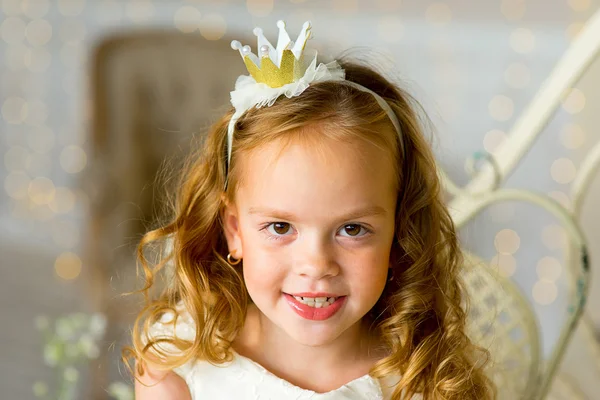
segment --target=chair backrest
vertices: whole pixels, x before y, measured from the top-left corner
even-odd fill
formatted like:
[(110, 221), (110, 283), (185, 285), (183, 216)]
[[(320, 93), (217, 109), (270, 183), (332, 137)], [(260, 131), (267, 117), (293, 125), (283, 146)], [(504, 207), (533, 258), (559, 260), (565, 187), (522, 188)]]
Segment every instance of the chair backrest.
[[(561, 327), (558, 340), (553, 345), (548, 358), (541, 359), (540, 352), (541, 333), (531, 321), (536, 321), (532, 306), (525, 298), (519, 288), (511, 281), (491, 272), (494, 269), (480, 267), (486, 263), (477, 259), (472, 255), (466, 255), (476, 267), (465, 268), (465, 279), (471, 302), (476, 305), (475, 314), (471, 316), (470, 328), (476, 341), (487, 347), (491, 346), (492, 356), (495, 360), (494, 378), (497, 382), (501, 398), (545, 399), (557, 369), (582, 314), (589, 287), (589, 268), (586, 242), (573, 213), (548, 196), (530, 191), (517, 189), (497, 189), (486, 194), (472, 197), (477, 200), (473, 205), (476, 213), (493, 203), (505, 201), (520, 201), (530, 203), (544, 209), (557, 218), (567, 233), (568, 243), (566, 255), (566, 277), (568, 286), (571, 290), (568, 295), (568, 308), (564, 311), (565, 321)], [(518, 376), (509, 371), (513, 363), (516, 369), (524, 370), (529, 363), (529, 373)], [(503, 375), (511, 380), (528, 379), (526, 384), (509, 383), (505, 388), (506, 380)], [(523, 329), (513, 329), (519, 324), (525, 329), (525, 337), (521, 339), (519, 332)], [(486, 331), (489, 321), (494, 321), (495, 329), (491, 329), (489, 335)], [(509, 321), (506, 329), (496, 330), (503, 324), (502, 319)], [(520, 352), (524, 348), (528, 348), (529, 354)], [(515, 397), (511, 397), (511, 391), (515, 391)]]
[[(441, 170), (440, 175), (443, 185), (454, 197), (450, 202), (449, 208), (457, 229), (462, 226), (482, 209), (495, 201), (517, 200), (532, 203), (545, 209), (559, 219), (567, 232), (569, 243), (565, 250), (566, 254), (565, 261), (569, 290), (568, 299), (569, 305), (566, 311), (566, 321), (561, 328), (559, 339), (554, 346), (548, 359), (543, 362), (539, 378), (536, 382), (535, 393), (531, 394), (531, 399), (544, 399), (548, 392), (566, 348), (583, 313), (590, 286), (590, 272), (586, 240), (578, 223), (581, 202), (592, 178), (600, 168), (600, 143), (594, 146), (580, 165), (579, 170), (571, 188), (571, 199), (573, 203), (569, 210), (546, 196), (524, 190), (499, 189), (506, 179), (535, 142), (536, 137), (544, 130), (550, 118), (560, 105), (560, 101), (566, 91), (577, 85), (578, 81), (600, 54), (600, 9), (586, 23), (559, 61), (538, 92), (513, 125), (506, 140), (494, 151), (494, 155), (485, 157), (490, 161), (489, 165), (474, 176), (468, 184), (461, 189)], [(587, 328), (592, 328), (584, 321)], [(598, 346), (595, 342), (591, 346)], [(482, 158), (478, 156), (473, 160)]]
[(499, 400), (530, 399), (537, 386), (541, 364), (541, 348), (539, 332), (534, 312), (529, 302), (511, 280), (504, 277), (495, 269), (471, 253), (465, 252), (465, 266), (462, 277), (469, 300), (467, 327), (469, 336), (474, 342), (490, 351), (492, 360), (488, 371), (498, 389)]

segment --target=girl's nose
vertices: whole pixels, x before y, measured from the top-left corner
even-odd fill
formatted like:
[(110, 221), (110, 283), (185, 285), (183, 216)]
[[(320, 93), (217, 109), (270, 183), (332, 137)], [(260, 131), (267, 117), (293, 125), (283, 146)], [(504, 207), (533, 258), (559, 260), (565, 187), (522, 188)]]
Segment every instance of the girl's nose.
[(330, 276), (337, 276), (339, 273), (339, 266), (335, 258), (333, 244), (328, 238), (317, 237), (315, 235), (311, 237), (305, 236), (299, 249), (295, 264), (296, 274), (316, 279), (321, 279)]

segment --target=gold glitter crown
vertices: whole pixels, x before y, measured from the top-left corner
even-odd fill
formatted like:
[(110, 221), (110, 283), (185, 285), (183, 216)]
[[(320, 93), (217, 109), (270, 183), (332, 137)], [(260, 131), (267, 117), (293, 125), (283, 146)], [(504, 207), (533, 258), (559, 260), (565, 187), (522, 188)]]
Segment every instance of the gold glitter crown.
[(293, 82), (297, 80), (303, 76), (306, 68), (303, 61), (303, 54), (306, 42), (311, 36), (311, 27), (310, 22), (305, 22), (295, 44), (290, 38), (285, 28), (285, 22), (280, 20), (276, 23), (279, 29), (279, 35), (276, 49), (266, 39), (261, 28), (255, 28), (253, 32), (258, 37), (258, 46), (259, 56), (252, 53), (249, 45), (242, 46), (240, 42), (236, 40), (231, 42), (231, 47), (235, 50), (239, 50), (249, 73), (257, 82), (264, 83), (273, 88), (280, 87)]

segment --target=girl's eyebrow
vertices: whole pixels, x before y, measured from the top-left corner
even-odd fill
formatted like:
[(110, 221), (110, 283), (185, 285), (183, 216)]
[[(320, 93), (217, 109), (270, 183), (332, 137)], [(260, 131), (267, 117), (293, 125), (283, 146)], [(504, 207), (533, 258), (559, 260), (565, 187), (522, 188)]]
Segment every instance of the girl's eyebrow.
[[(348, 220), (370, 216), (386, 215), (387, 213), (383, 207), (372, 205), (374, 206), (369, 206), (355, 210), (339, 217), (342, 220)], [(269, 216), (286, 220), (294, 220), (298, 218), (292, 213), (286, 211), (265, 207), (250, 207), (248, 213), (252, 215), (256, 214), (265, 216)]]

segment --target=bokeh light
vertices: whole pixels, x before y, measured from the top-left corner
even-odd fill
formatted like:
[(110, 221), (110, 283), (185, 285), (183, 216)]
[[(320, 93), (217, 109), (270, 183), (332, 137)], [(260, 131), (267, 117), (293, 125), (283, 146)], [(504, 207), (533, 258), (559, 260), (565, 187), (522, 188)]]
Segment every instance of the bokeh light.
[(451, 22), (452, 18), (452, 12), (448, 4), (440, 2), (435, 2), (428, 6), (425, 13), (426, 19), (430, 24), (438, 26), (442, 26), (446, 25)]
[(25, 36), (26, 25), (24, 21), (17, 17), (10, 17), (3, 20), (0, 26), (0, 33), (2, 38), (6, 43), (11, 44), (19, 44), (24, 40)]
[(509, 229), (503, 229), (496, 234), (494, 242), (495, 247), (499, 254), (512, 254), (516, 253), (520, 246), (520, 238), (516, 231)]
[(558, 183), (562, 184), (566, 184), (571, 182), (576, 178), (577, 170), (572, 160), (565, 158), (559, 158), (552, 163), (550, 171), (552, 179)]
[(86, 1), (84, 0), (58, 0), (58, 9), (61, 14), (65, 16), (77, 16), (81, 14), (84, 8)]
[(515, 273), (516, 269), (516, 259), (512, 255), (506, 254), (498, 254), (494, 256), (490, 262), (490, 266), (495, 269), (497, 269), (501, 276), (507, 277), (511, 277)]
[(21, 2), (21, 8), (23, 13), (28, 17), (32, 19), (36, 19), (44, 17), (48, 12), (50, 8), (50, 0), (16, 0)]
[(522, 28), (517, 28), (511, 33), (510, 38), (510, 45), (513, 50), (518, 53), (522, 54), (526, 54), (531, 52), (535, 47), (536, 40), (534, 35), (532, 31), (528, 29)]
[(25, 172), (19, 171), (13, 171), (9, 172), (4, 181), (4, 188), (6, 192), (11, 198), (16, 199), (23, 199), (27, 196), (29, 185), (31, 181), (29, 176)]
[(565, 125), (561, 131), (560, 134), (561, 143), (568, 149), (577, 149), (581, 147), (585, 142), (586, 136), (584, 131), (582, 127), (575, 123), (570, 123)]
[(502, 0), (500, 8), (501, 12), (506, 19), (514, 21), (519, 20), (523, 18), (526, 12), (526, 4), (525, 0)]
[(256, 17), (263, 17), (267, 16), (272, 12), (274, 5), (274, 0), (247, 0), (246, 3), (248, 12), (252, 15)]
[(567, 0), (568, 5), (575, 11), (585, 11), (590, 7), (591, 1), (592, 0)]
[(544, 280), (540, 280), (534, 284), (532, 291), (532, 295), (536, 303), (543, 305), (548, 305), (552, 304), (555, 300), (558, 292), (556, 284), (552, 282)]
[(55, 189), (54, 184), (49, 178), (43, 177), (37, 177), (32, 180), (29, 185), (28, 189), (28, 193), (30, 198), (35, 204), (40, 205), (45, 205), (49, 203), (53, 198), (55, 193)]
[(572, 88), (567, 95), (562, 101), (562, 107), (567, 113), (572, 114), (576, 114), (580, 112), (584, 109), (586, 103), (586, 99), (584, 94), (581, 90), (576, 88)]
[(59, 187), (55, 189), (55, 194), (52, 200), (48, 204), (50, 209), (54, 212), (58, 214), (65, 214), (73, 210), (76, 200), (75, 195), (71, 189), (64, 187)]
[(200, 26), (200, 32), (203, 37), (208, 40), (218, 40), (222, 38), (225, 34), (227, 30), (227, 23), (223, 17), (220, 14), (212, 13), (208, 14), (202, 18)]
[(25, 55), (25, 65), (30, 71), (39, 73), (44, 72), (48, 69), (51, 63), (52, 59), (51, 53), (44, 47), (29, 49)]
[(487, 152), (491, 154), (495, 153), (498, 148), (504, 143), (507, 138), (507, 134), (503, 131), (496, 129), (488, 131), (484, 136), (483, 143), (484, 148)]
[(552, 191), (547, 194), (551, 197), (551, 198), (555, 200), (560, 204), (567, 209), (571, 209), (571, 201), (569, 197), (566, 193), (559, 191)]
[(49, 22), (43, 19), (37, 19), (29, 22), (26, 27), (25, 35), (29, 43), (33, 46), (37, 47), (46, 45), (50, 40), (52, 36), (53, 31), (52, 26)]
[(536, 267), (536, 271), (538, 276), (540, 280), (552, 281), (553, 282), (557, 280), (560, 276), (562, 268), (561, 264), (559, 260), (553, 257), (546, 256), (546, 257), (541, 258)]
[(584, 22), (572, 22), (567, 28), (565, 32), (568, 39), (571, 40), (578, 36), (578, 35), (583, 28), (585, 24)]
[(174, 24), (178, 30), (184, 33), (191, 33), (198, 29), (200, 24), (201, 16), (202, 16), (200, 12), (197, 8), (190, 6), (183, 6), (175, 12), (174, 19)]
[(565, 231), (563, 227), (559, 225), (549, 225), (544, 227), (542, 231), (542, 242), (547, 248), (551, 250), (555, 250), (563, 248), (567, 243), (567, 236)]
[(84, 150), (80, 147), (76, 145), (70, 145), (63, 149), (60, 155), (60, 164), (65, 172), (73, 174), (78, 173), (84, 169), (87, 163), (87, 156)]
[(513, 115), (514, 111), (514, 105), (513, 100), (506, 96), (502, 95), (495, 95), (491, 100), (488, 106), (489, 113), (492, 118), (498, 121), (506, 121), (510, 119)]
[(18, 15), (22, 12), (21, 5), (22, 0), (1, 0), (0, 5), (1, 6), (0, 10), (8, 17)]
[(28, 104), (23, 98), (19, 97), (9, 97), (3, 103), (1, 112), (4, 120), (10, 124), (20, 124), (24, 121), (27, 116), (28, 112)]
[(76, 278), (80, 275), (82, 268), (82, 262), (78, 255), (74, 253), (70, 252), (64, 252), (58, 256), (56, 260), (54, 265), (56, 274), (61, 278), (67, 280), (72, 280)]

